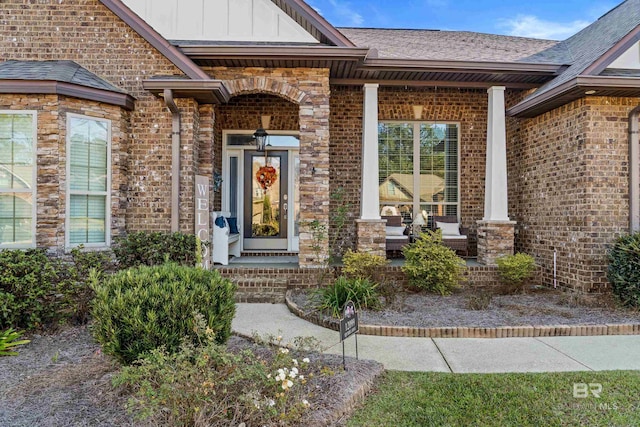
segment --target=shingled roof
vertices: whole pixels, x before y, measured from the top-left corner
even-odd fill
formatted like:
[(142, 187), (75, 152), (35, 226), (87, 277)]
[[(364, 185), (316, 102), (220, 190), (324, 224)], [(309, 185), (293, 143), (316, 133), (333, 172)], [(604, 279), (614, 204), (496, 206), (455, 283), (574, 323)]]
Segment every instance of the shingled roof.
[(66, 95), (121, 106), (130, 110), (134, 108), (134, 98), (125, 91), (104, 80), (72, 61), (63, 60), (59, 61), (24, 61), (9, 60), (0, 63), (0, 93), (30, 93)]
[[(626, 0), (593, 23), (573, 36), (562, 42), (558, 46), (567, 51), (572, 59), (571, 64), (562, 74), (545, 84), (519, 104), (512, 109), (519, 114), (525, 105), (533, 105), (536, 100), (543, 100), (545, 95), (550, 96), (552, 91), (559, 89), (564, 85), (581, 76), (611, 76), (611, 73), (603, 73), (603, 68), (616, 58), (615, 52), (611, 51), (623, 41), (628, 36), (628, 43), (634, 43), (640, 36), (640, 0)], [(593, 65), (603, 61), (601, 69), (595, 69)], [(626, 74), (618, 72), (614, 75), (623, 76)], [(627, 78), (635, 76), (627, 74)]]
[(558, 46), (561, 42), (550, 40), (544, 40), (529, 38), (487, 34), (463, 31), (449, 31), (406, 29), (339, 28), (339, 30), (359, 47), (367, 47), (377, 49), (379, 58), (461, 61), (514, 62), (568, 64), (571, 60), (569, 53), (566, 49)]
[(111, 84), (85, 69), (78, 64), (72, 61), (21, 61), (11, 60), (0, 63), (0, 79), (7, 80), (45, 80), (70, 83), (88, 87), (120, 93), (126, 93), (125, 91)]

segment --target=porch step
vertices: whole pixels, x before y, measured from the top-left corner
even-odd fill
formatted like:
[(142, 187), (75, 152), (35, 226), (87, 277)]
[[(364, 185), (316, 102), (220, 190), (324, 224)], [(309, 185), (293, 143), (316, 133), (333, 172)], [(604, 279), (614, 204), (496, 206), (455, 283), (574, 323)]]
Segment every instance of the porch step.
[(287, 289), (289, 282), (288, 278), (278, 277), (280, 278), (268, 277), (237, 277), (230, 276), (229, 279), (237, 285), (236, 298), (236, 302), (265, 303), (284, 303)]

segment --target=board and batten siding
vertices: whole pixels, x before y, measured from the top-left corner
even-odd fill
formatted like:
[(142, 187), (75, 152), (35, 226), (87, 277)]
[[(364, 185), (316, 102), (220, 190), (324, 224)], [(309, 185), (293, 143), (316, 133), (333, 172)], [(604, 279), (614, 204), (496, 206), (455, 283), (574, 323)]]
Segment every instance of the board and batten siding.
[(320, 43), (315, 39), (288, 15), (270, 0), (124, 0), (125, 4), (168, 40), (229, 41)]

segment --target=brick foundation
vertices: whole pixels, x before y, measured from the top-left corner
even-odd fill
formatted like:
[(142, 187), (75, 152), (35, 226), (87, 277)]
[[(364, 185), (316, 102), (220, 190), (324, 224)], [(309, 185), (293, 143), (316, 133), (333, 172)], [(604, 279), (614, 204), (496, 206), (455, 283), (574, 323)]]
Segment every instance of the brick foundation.
[(514, 255), (514, 231), (516, 222), (512, 221), (477, 221), (478, 231), (478, 244), (477, 248), (478, 254), (478, 262), (485, 265), (494, 265), (497, 258), (501, 256), (510, 255)]

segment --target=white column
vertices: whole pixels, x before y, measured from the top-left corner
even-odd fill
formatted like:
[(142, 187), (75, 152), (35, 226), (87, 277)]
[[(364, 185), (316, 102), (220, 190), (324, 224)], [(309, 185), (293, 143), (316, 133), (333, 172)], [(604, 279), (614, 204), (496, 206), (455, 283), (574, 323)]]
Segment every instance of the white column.
[(495, 86), (488, 89), (488, 117), (487, 140), (486, 167), (485, 196), (484, 216), (483, 221), (509, 221), (508, 214), (508, 202), (506, 140), (505, 109), (504, 93), (506, 88), (502, 86)]
[(362, 156), (361, 206), (361, 214), (360, 218), (366, 220), (380, 220), (379, 194), (379, 190), (378, 127), (378, 84), (364, 84), (363, 127)]

